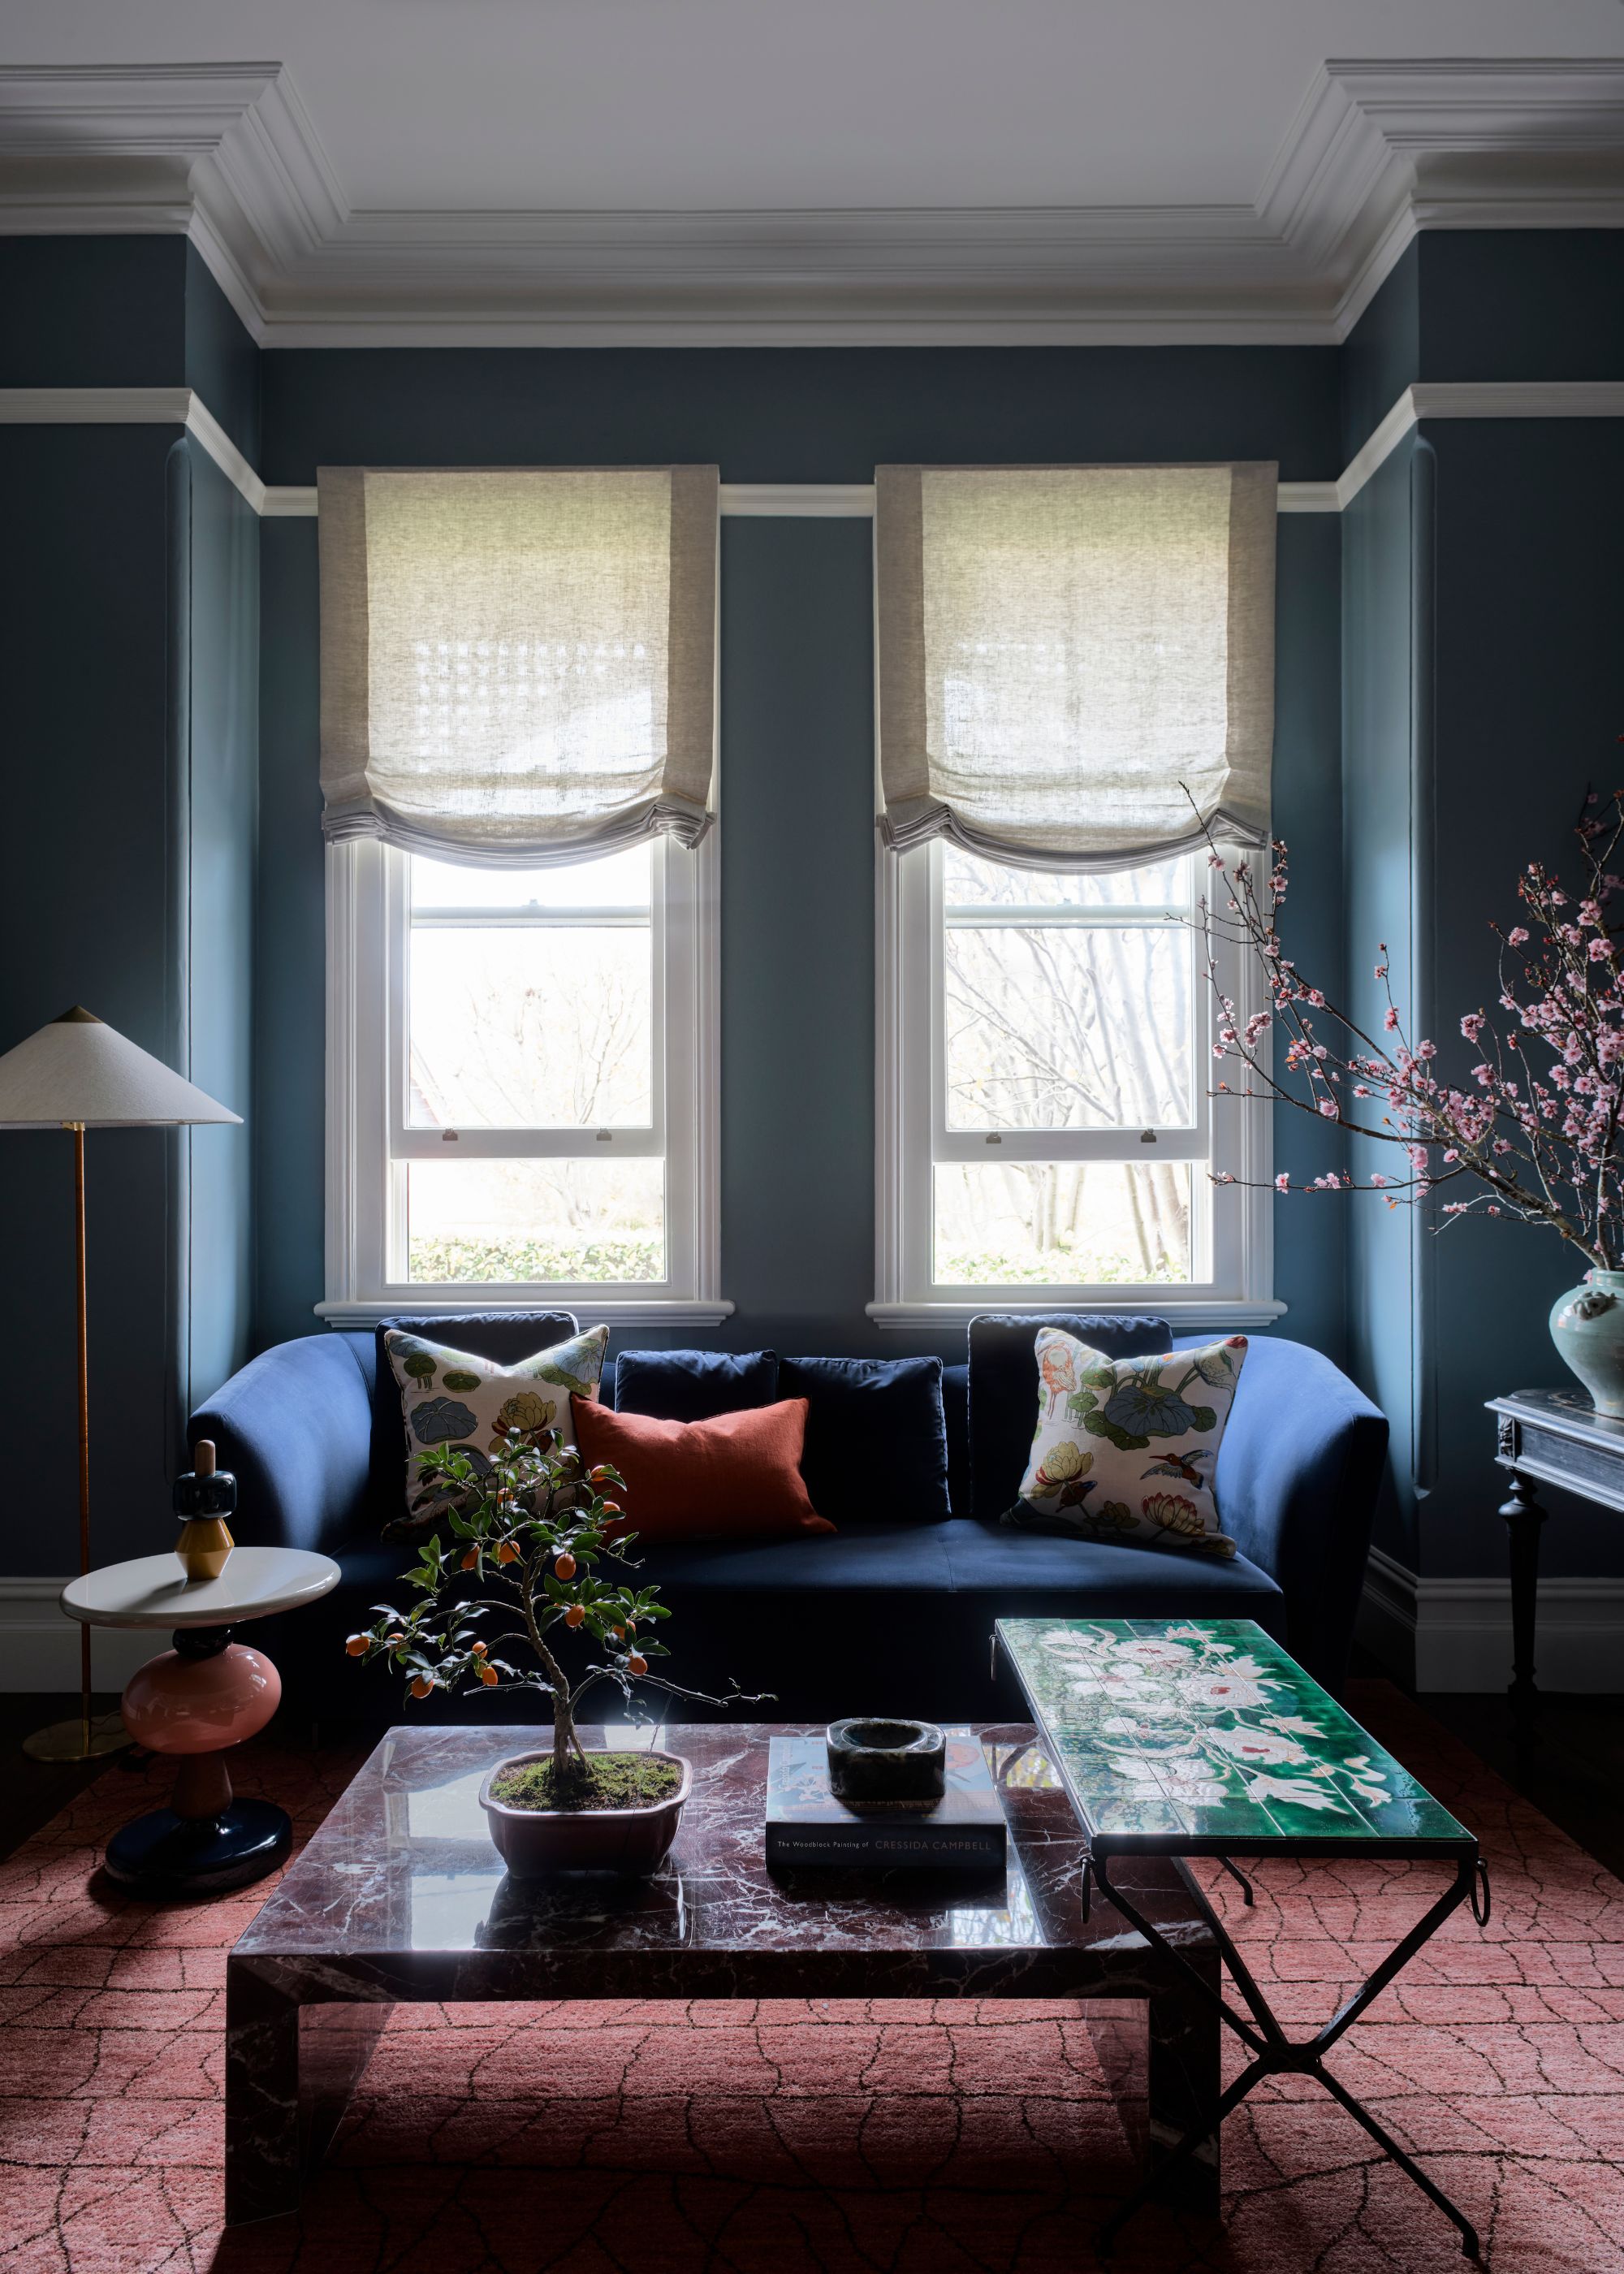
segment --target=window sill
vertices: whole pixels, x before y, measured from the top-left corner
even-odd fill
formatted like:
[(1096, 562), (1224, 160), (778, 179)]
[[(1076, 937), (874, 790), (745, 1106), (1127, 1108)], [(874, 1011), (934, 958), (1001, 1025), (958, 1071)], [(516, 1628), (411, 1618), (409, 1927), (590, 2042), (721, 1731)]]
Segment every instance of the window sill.
[(412, 1298), (409, 1293), (387, 1301), (357, 1299), (320, 1302), (313, 1308), (318, 1318), (335, 1329), (365, 1329), (383, 1319), (402, 1314), (429, 1317), (466, 1315), (473, 1312), (529, 1312), (555, 1308), (575, 1311), (590, 1324), (605, 1323), (612, 1327), (717, 1326), (732, 1315), (735, 1306), (726, 1299), (666, 1299), (618, 1297), (598, 1300), (576, 1293), (555, 1297), (542, 1290), (519, 1299), (510, 1295), (482, 1299), (478, 1287), (470, 1285), (466, 1296)]
[(1159, 1302), (1141, 1295), (1114, 1301), (1108, 1289), (1097, 1296), (1026, 1299), (991, 1293), (978, 1301), (870, 1302), (866, 1307), (868, 1318), (882, 1329), (923, 1331), (964, 1327), (972, 1318), (989, 1313), (1043, 1315), (1060, 1311), (1162, 1317), (1178, 1331), (1235, 1331), (1273, 1326), (1289, 1308), (1280, 1300), (1256, 1299), (1184, 1298)]

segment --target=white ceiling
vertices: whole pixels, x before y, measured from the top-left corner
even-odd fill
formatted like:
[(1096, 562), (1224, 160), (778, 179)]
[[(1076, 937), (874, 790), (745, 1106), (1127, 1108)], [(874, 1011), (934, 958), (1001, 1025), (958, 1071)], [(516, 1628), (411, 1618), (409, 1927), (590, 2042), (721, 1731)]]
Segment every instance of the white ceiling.
[[(626, 298), (637, 253), (660, 242), (659, 280), (693, 314), (704, 294), (695, 268), (721, 268), (768, 320), (773, 282), (827, 326), (843, 283), (872, 303), (911, 261), (914, 286), (955, 269), (955, 215), (982, 249), (953, 289), (980, 293), (989, 322), (1136, 321), (1169, 289), (1177, 240), (1190, 322), (1245, 320), (1285, 324), (1341, 321), (1352, 275), (1391, 222), (1389, 193), (1357, 246), (1350, 234), (1380, 167), (1348, 159), (1355, 139), (1416, 176), (1418, 155), (1458, 200), (1458, 152), (1496, 151), (1501, 177), (1540, 167), (1552, 110), (1567, 171), (1541, 177), (1547, 202), (1581, 171), (1624, 158), (1624, 34), (1620, 0), (4, 0), (0, 87), (0, 225), (60, 227), (185, 225), (184, 197), (208, 209), (199, 239), (262, 324), (337, 320), (340, 311), (443, 308), (447, 321), (545, 320), (591, 299), (590, 217), (602, 291)], [(1601, 71), (1591, 102), (1582, 72), (1483, 105), (1496, 59), (1595, 58)], [(198, 117), (159, 67), (202, 66)], [(1411, 133), (1406, 65), (1433, 58), (1417, 83), (1428, 122)], [(1328, 58), (1381, 57), (1351, 92)], [(1307, 177), (1342, 168), (1340, 218)], [(655, 216), (683, 216), (676, 267)], [(1124, 253), (1150, 248), (1144, 274), (1124, 274)], [(1082, 239), (1115, 247), (1104, 262), (1077, 249)]]
[(1328, 57), (1624, 56), (1624, 7), (1616, 0), (4, 0), (7, 64), (146, 64), (273, 58), (286, 64), (349, 206), (476, 210), (1056, 207), (1249, 202), (1256, 199), (1319, 66)]

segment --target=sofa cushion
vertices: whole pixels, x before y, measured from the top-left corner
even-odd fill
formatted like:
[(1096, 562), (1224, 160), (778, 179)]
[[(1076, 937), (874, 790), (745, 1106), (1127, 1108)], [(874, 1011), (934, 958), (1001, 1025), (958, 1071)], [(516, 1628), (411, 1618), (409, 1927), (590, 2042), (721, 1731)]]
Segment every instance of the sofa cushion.
[(1056, 1325), (1113, 1359), (1163, 1352), (1170, 1346), (1170, 1330), (1164, 1319), (1067, 1313), (981, 1314), (971, 1321), (968, 1331), (968, 1421), (971, 1478), (971, 1515), (995, 1524), (1017, 1500), (1032, 1438), (1039, 1382), (1034, 1345), (1038, 1328)]
[(575, 1441), (588, 1465), (607, 1464), (622, 1477), (628, 1525), (642, 1542), (832, 1532), (836, 1527), (816, 1511), (801, 1470), (808, 1412), (805, 1399), (796, 1397), (688, 1423), (613, 1411), (590, 1399), (572, 1398)]
[(373, 1368), (370, 1471), (372, 1487), (371, 1516), (380, 1528), (401, 1516), (408, 1477), (402, 1423), (402, 1401), (385, 1346), (385, 1336), (394, 1329), (428, 1338), (505, 1366), (578, 1332), (578, 1322), (573, 1314), (534, 1311), (451, 1314), (394, 1314), (378, 1322), (373, 1334)]
[(1016, 1504), (1003, 1517), (1006, 1525), (1229, 1557), (1236, 1545), (1222, 1531), (1214, 1492), (1214, 1468), (1248, 1345), (1238, 1335), (1189, 1352), (1112, 1361), (1062, 1329), (1046, 1325), (1034, 1337), (1040, 1380), (1036, 1430)]
[(530, 1449), (545, 1449), (560, 1432), (568, 1442), (570, 1404), (597, 1398), (608, 1335), (607, 1326), (600, 1326), (528, 1354), (509, 1367), (396, 1329), (385, 1334), (385, 1349), (402, 1396), (407, 1479), (404, 1512), (385, 1529), (396, 1540), (427, 1537), (459, 1495), (438, 1477), (425, 1482), (422, 1461), (433, 1449), (452, 1445), (482, 1476), (490, 1474), (491, 1461), (516, 1432)]
[(1106, 1616), (1167, 1616), (1254, 1617), (1270, 1625), (1284, 1604), (1281, 1587), (1268, 1574), (1237, 1553), (1233, 1558), (1194, 1557), (1165, 1549), (989, 1527), (975, 1520), (957, 1519), (941, 1529), (941, 1544), (953, 1594), (974, 1597), (985, 1605), (988, 1618), (1049, 1611)]
[(704, 1420), (726, 1412), (771, 1404), (778, 1397), (778, 1359), (771, 1350), (728, 1354), (694, 1350), (623, 1351), (614, 1365), (614, 1410), (680, 1422)]
[(940, 1359), (932, 1356), (896, 1359), (786, 1358), (778, 1367), (778, 1395), (807, 1398), (809, 1410), (802, 1470), (814, 1505), (839, 1519), (852, 1514), (870, 1521), (934, 1522), (949, 1515), (948, 1454)]

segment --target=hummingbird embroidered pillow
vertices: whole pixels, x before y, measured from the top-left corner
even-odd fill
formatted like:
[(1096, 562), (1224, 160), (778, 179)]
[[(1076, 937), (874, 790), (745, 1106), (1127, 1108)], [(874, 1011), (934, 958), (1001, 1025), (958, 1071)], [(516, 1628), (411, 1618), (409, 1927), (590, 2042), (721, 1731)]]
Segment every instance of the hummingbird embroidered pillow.
[(1058, 1328), (1042, 1328), (1034, 1343), (1040, 1384), (1036, 1429), (1018, 1502), (1004, 1518), (1010, 1525), (1125, 1544), (1165, 1545), (1228, 1558), (1236, 1553), (1235, 1543), (1222, 1533), (1213, 1484), (1218, 1453), (1247, 1349), (1246, 1337), (1236, 1337), (1194, 1350), (1114, 1361)]
[(570, 1434), (570, 1397), (598, 1397), (609, 1329), (601, 1325), (506, 1366), (430, 1342), (406, 1331), (391, 1329), (383, 1337), (390, 1365), (402, 1393), (407, 1456), (406, 1513), (386, 1526), (385, 1539), (416, 1540), (428, 1536), (447, 1502), (444, 1494), (421, 1481), (419, 1458), (428, 1449), (450, 1443), (480, 1467), (500, 1446), (505, 1434), (516, 1429), (534, 1438), (554, 1427)]

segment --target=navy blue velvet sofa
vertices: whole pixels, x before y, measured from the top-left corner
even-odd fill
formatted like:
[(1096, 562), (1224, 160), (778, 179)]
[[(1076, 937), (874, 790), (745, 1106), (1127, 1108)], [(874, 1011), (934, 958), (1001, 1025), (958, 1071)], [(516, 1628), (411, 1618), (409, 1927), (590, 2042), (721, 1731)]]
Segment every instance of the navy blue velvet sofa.
[[(762, 1718), (816, 1719), (848, 1712), (906, 1712), (955, 1721), (1015, 1713), (1019, 1701), (989, 1652), (992, 1622), (1003, 1615), (1234, 1616), (1256, 1618), (1332, 1689), (1344, 1677), (1386, 1448), (1387, 1420), (1335, 1366), (1310, 1347), (1267, 1336), (1252, 1339), (1216, 1469), (1222, 1520), (1240, 1550), (1232, 1561), (1018, 1531), (998, 1522), (1017, 1495), (1037, 1405), (1033, 1314), (974, 1321), (966, 1364), (943, 1369), (951, 1514), (910, 1522), (868, 1500), (859, 1462), (838, 1505), (823, 1507), (838, 1535), (640, 1547), (643, 1574), (671, 1606), (669, 1674), (688, 1688), (772, 1692)], [(387, 1362), (380, 1366), (378, 1332), (325, 1332), (273, 1347), (254, 1359), (192, 1415), (191, 1438), (212, 1437), (240, 1484), (239, 1540), (318, 1548), (340, 1562), (343, 1582), (325, 1602), (258, 1630), (282, 1668), (290, 1699), (313, 1714), (400, 1717), (402, 1703), (392, 1677), (346, 1661), (340, 1645), (379, 1600), (409, 1600), (396, 1582), (410, 1552), (379, 1536), (402, 1506), (404, 1468), (399, 1399)], [(575, 1329), (563, 1314), (489, 1314), (391, 1320), (438, 1341), (508, 1363)], [(1199, 1344), (1208, 1337), (1170, 1337), (1164, 1321), (1045, 1314), (1118, 1358)], [(484, 1700), (457, 1701), (457, 1715), (485, 1718)], [(490, 1706), (512, 1720), (515, 1700), (507, 1693)], [(617, 1718), (613, 1691), (605, 1691), (603, 1718)]]

